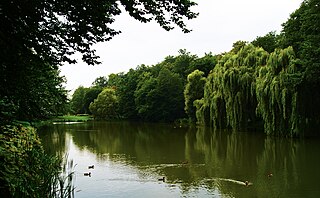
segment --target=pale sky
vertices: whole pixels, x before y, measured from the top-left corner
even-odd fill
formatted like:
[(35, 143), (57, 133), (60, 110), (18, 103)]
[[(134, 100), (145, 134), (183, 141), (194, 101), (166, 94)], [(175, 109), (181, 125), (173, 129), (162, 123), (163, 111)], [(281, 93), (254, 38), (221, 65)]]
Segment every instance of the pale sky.
[(139, 65), (143, 64), (148, 65), (154, 65), (164, 60), (165, 57), (171, 55), (178, 55), (178, 49), (185, 49), (192, 54), (195, 54), (201, 57), (206, 53), (212, 52), (214, 54), (230, 51), (233, 43), (239, 40), (250, 41), (254, 40), (258, 36), (263, 36), (271, 31), (280, 31), (282, 23), (286, 22), (292, 12), (298, 8), (303, 0), (199, 0), (195, 0), (199, 5), (193, 10), (200, 13), (197, 18), (187, 22), (188, 28), (193, 30), (191, 33), (185, 34), (178, 28), (168, 32), (163, 29), (154, 22), (145, 24), (135, 20), (124, 12), (119, 16), (117, 16), (113, 26), (117, 30), (121, 30), (122, 33), (114, 37), (111, 41), (98, 44), (94, 46), (102, 64), (94, 66), (88, 66), (79, 59), (77, 64), (71, 65), (65, 65), (61, 67), (61, 75), (65, 76), (67, 80), (66, 88), (72, 92), (81, 85), (87, 87), (91, 86), (92, 82), (98, 77), (103, 76), (107, 76), (112, 73), (126, 72), (131, 68), (135, 68)]

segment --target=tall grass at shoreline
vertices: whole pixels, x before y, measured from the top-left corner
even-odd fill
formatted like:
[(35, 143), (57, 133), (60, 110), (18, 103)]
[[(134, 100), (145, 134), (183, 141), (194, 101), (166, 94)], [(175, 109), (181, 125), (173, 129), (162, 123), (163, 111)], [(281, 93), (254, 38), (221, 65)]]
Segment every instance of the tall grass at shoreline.
[(15, 125), (7, 125), (3, 126), (0, 126), (1, 131), (0, 136), (0, 194), (4, 197), (73, 197), (73, 193), (74, 189), (73, 184), (73, 179), (74, 175), (73, 170), (73, 162), (59, 156), (53, 156), (45, 153), (35, 129), (29, 126)]

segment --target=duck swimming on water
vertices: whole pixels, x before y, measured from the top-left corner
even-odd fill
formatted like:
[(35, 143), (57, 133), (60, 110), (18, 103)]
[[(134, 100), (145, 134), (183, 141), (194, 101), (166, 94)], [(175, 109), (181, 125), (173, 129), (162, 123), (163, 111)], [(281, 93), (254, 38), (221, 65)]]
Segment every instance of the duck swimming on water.
[(91, 172), (87, 172), (89, 173), (84, 173), (84, 176), (88, 176), (91, 177)]
[(245, 186), (251, 186), (253, 184), (251, 182), (247, 181), (244, 182)]
[(158, 179), (158, 181), (162, 181), (165, 182), (165, 177), (161, 177), (163, 178)]
[(94, 165), (90, 165), (92, 166), (88, 166), (88, 169), (94, 169)]

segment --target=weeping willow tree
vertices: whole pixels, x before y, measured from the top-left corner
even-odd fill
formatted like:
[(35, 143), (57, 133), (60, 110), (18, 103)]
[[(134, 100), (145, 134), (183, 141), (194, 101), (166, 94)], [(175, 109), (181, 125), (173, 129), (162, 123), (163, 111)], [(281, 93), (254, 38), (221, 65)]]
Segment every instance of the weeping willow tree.
[(249, 123), (257, 120), (256, 113), (257, 100), (255, 86), (256, 88), (256, 80), (258, 68), (266, 64), (269, 54), (261, 48), (257, 48), (252, 45), (247, 45), (236, 52), (232, 51), (223, 56), (214, 69), (209, 75), (206, 82), (204, 90), (204, 99), (196, 101), (197, 113), (197, 118), (199, 123), (210, 125), (216, 128), (228, 128), (237, 129), (247, 127)]
[(266, 67), (259, 68), (259, 74), (256, 83), (256, 94), (258, 102), (257, 110), (257, 114), (263, 118), (264, 124), (264, 129), (267, 134), (283, 135), (288, 136), (297, 136), (301, 134), (301, 125), (303, 121), (302, 117), (298, 112), (298, 105), (303, 105), (303, 103), (298, 103), (298, 98), (299, 94), (298, 89), (302, 81), (302, 74), (299, 70), (296, 57), (292, 47), (289, 47), (285, 49), (277, 49), (272, 53), (270, 55)]
[(269, 134), (289, 136), (296, 136), (301, 135), (302, 126), (305, 126), (307, 120), (298, 111), (299, 105), (303, 105), (299, 99), (299, 89), (302, 79), (302, 74), (299, 69), (299, 65), (292, 47), (284, 49), (277, 49), (270, 54), (262, 49), (249, 44), (242, 48), (236, 53), (232, 51), (224, 55), (208, 76), (204, 89), (204, 97), (194, 103), (197, 109), (196, 115), (198, 123), (212, 126), (215, 128), (230, 128), (235, 130), (250, 127), (262, 121), (266, 133)]

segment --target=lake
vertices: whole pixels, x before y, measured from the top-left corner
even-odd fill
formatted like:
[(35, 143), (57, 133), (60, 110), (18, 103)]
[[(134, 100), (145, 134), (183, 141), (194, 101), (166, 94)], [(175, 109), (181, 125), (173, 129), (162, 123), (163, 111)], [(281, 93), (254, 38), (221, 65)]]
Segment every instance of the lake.
[[(46, 152), (53, 154), (60, 154), (67, 157), (69, 162), (73, 162), (75, 197), (229, 197), (320, 197), (320, 140), (315, 138), (305, 139), (290, 139), (267, 137), (260, 132), (243, 132), (213, 131), (202, 127), (194, 128), (175, 127), (168, 124), (156, 124), (121, 122), (104, 122), (90, 121), (82, 123), (57, 123), (38, 130)], [(90, 165), (94, 165), (94, 169), (88, 169)], [(91, 172), (90, 177), (83, 174)], [(164, 181), (158, 180), (164, 177)], [(248, 180), (248, 186), (244, 182)]]

